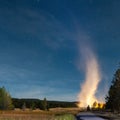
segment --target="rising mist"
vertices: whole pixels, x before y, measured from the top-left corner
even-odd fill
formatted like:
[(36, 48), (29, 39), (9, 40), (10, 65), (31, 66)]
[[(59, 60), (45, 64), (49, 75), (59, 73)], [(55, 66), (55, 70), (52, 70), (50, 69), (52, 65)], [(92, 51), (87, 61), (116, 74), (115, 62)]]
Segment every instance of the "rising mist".
[(98, 101), (96, 97), (95, 96), (98, 86), (99, 83), (101, 79), (100, 74), (99, 66), (98, 61), (95, 55), (91, 49), (89, 48), (85, 48), (81, 50), (83, 51), (82, 52), (83, 62), (85, 62), (81, 64), (85, 64), (84, 69), (85, 67), (84, 71), (85, 69), (85, 78), (84, 82), (81, 87), (81, 90), (78, 96), (78, 100), (79, 102), (78, 106), (81, 107), (85, 107), (89, 105), (92, 106), (95, 101), (97, 102)]

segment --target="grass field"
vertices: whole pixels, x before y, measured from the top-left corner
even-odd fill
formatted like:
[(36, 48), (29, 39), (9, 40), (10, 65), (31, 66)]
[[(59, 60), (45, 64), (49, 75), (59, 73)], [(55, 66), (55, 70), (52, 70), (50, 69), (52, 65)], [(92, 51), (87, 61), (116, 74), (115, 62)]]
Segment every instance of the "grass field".
[(35, 111), (26, 110), (26, 111), (19, 110), (7, 111), (0, 111), (0, 120), (73, 120), (75, 119), (74, 115), (78, 113), (79, 109), (73, 108), (54, 108), (56, 109), (51, 109), (48, 111), (35, 110)]
[(63, 115), (57, 116), (53, 119), (58, 120), (75, 120), (75, 116), (71, 114), (65, 114)]

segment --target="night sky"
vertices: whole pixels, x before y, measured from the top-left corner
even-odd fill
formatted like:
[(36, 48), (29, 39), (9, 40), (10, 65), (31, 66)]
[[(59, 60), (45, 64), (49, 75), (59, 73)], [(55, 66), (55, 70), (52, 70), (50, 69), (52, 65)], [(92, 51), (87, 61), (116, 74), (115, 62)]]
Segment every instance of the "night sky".
[(101, 72), (102, 79), (100, 83), (97, 91), (96, 96), (103, 99), (107, 93), (115, 71), (118, 68), (120, 60), (120, 0), (0, 0), (0, 87), (4, 86), (8, 90), (12, 97), (23, 98), (37, 98), (42, 99), (45, 97), (50, 100), (71, 101), (75, 101), (80, 90), (80, 85), (84, 82), (85, 74), (83, 66), (84, 62), (80, 53), (80, 49), (83, 47), (88, 47), (88, 45), (97, 56)]

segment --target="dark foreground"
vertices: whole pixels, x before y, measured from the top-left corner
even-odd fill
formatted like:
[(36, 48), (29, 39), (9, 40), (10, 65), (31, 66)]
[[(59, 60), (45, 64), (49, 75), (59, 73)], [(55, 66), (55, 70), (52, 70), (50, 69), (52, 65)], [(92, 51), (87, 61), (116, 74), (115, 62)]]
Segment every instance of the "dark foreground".
[(97, 116), (93, 113), (89, 112), (82, 112), (77, 115), (77, 120), (105, 120), (105, 119)]

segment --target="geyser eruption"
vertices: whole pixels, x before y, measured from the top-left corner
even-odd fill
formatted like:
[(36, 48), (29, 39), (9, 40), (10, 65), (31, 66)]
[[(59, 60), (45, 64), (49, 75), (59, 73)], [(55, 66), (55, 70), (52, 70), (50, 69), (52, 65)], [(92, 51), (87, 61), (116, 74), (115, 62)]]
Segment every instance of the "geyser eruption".
[(98, 101), (96, 97), (95, 96), (96, 91), (101, 78), (100, 77), (100, 72), (98, 63), (97, 59), (95, 55), (92, 51), (92, 50), (88, 48), (84, 48), (83, 50), (82, 48), (82, 54), (85, 64), (85, 82), (82, 84), (80, 94), (79, 92), (78, 99), (79, 103), (78, 106), (81, 107), (87, 107), (88, 105), (92, 106), (95, 101), (97, 102)]

